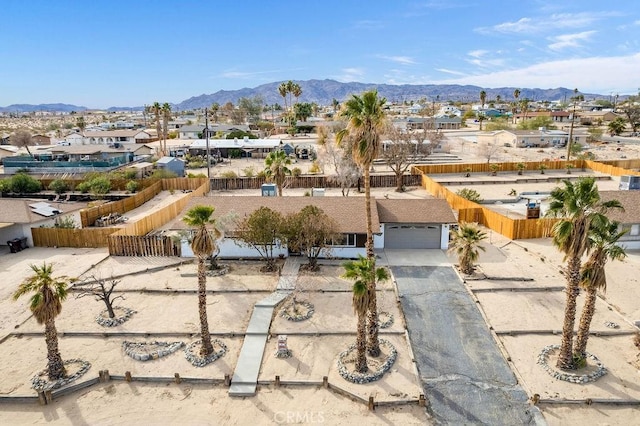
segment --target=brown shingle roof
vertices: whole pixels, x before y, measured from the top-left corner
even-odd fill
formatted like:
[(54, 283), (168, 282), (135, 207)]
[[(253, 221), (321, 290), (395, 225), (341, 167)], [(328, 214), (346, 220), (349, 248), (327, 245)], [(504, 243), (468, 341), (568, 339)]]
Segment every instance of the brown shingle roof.
[[(215, 208), (213, 218), (224, 216), (233, 212), (239, 219), (249, 215), (262, 206), (268, 207), (285, 215), (296, 213), (308, 205), (316, 205), (331, 217), (335, 219), (338, 225), (338, 231), (342, 233), (366, 233), (366, 218), (365, 205), (362, 198), (358, 197), (272, 197), (250, 196), (215, 196), (211, 197), (194, 197), (172, 223), (167, 228), (172, 229), (185, 229), (189, 227), (181, 220), (186, 212), (191, 208), (197, 205), (209, 205)], [(372, 200), (372, 218), (374, 233), (379, 230), (379, 222), (377, 210)]]
[(622, 212), (617, 209), (613, 209), (607, 212), (607, 217), (623, 224), (627, 224), (640, 223), (640, 191), (636, 190), (630, 190), (626, 191), (600, 191), (601, 201), (607, 201), (615, 199), (619, 201), (624, 208), (624, 212)]
[(444, 199), (400, 199), (392, 200), (386, 199), (376, 201), (380, 223), (455, 223), (456, 220), (452, 210)]

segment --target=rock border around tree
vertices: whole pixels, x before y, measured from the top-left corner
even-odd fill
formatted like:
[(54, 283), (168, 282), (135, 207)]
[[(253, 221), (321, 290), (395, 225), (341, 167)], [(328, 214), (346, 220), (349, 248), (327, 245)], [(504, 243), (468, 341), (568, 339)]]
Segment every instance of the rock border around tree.
[[(394, 322), (394, 315), (386, 311), (380, 311), (378, 314), (378, 325), (380, 329), (384, 329), (388, 328), (392, 326)], [(386, 320), (381, 319), (384, 317), (388, 317), (387, 318)]]
[(184, 342), (179, 341), (175, 342), (163, 342), (159, 341), (147, 342), (143, 342), (123, 341), (122, 346), (126, 355), (138, 361), (144, 361), (155, 360), (173, 353), (177, 351), (185, 345)]
[(34, 376), (31, 380), (31, 386), (34, 390), (39, 391), (51, 390), (60, 388), (76, 380), (85, 374), (90, 369), (91, 365), (89, 362), (78, 359), (70, 359), (63, 362), (66, 369), (69, 365), (76, 364), (80, 364), (80, 368), (73, 374), (51, 382), (47, 377), (48, 373), (48, 369), (46, 368)]
[(554, 352), (560, 350), (560, 345), (555, 344), (544, 347), (538, 357), (537, 364), (541, 365), (553, 378), (577, 384), (585, 384), (590, 382), (594, 382), (607, 373), (607, 370), (603, 363), (594, 355), (587, 352), (586, 359), (591, 360), (596, 365), (597, 369), (589, 374), (576, 374), (554, 368), (548, 362), (550, 355)]
[(228, 349), (226, 345), (220, 339), (212, 339), (212, 344), (214, 348), (214, 352), (206, 357), (200, 356), (199, 351), (202, 344), (202, 340), (195, 341), (187, 345), (184, 350), (185, 358), (193, 365), (197, 367), (203, 367), (215, 361), (225, 355)]
[(119, 316), (113, 318), (109, 318), (108, 314), (108, 310), (104, 309), (100, 313), (96, 318), (97, 323), (104, 327), (115, 327), (126, 322), (134, 314), (138, 312), (129, 308), (119, 307), (113, 307), (114, 312), (118, 310), (123, 312), (123, 314)]
[[(356, 365), (347, 358), (353, 357), (356, 350), (356, 343), (352, 344), (344, 351), (339, 354), (337, 364), (338, 371), (341, 377), (350, 382), (357, 384), (362, 384), (371, 383), (382, 378), (384, 374), (390, 370), (394, 363), (397, 357), (397, 350), (390, 342), (384, 339), (379, 339), (379, 343), (383, 353), (388, 353), (387, 357), (380, 367), (375, 370), (371, 370), (366, 373), (359, 373), (348, 367), (347, 364), (352, 365)], [(372, 358), (367, 357), (369, 362)]]
[(280, 316), (290, 321), (299, 322), (304, 321), (312, 317), (315, 311), (314, 305), (307, 300), (295, 301), (295, 305), (304, 308), (299, 310), (298, 314), (289, 310), (293, 310), (293, 301), (283, 306), (280, 312)]

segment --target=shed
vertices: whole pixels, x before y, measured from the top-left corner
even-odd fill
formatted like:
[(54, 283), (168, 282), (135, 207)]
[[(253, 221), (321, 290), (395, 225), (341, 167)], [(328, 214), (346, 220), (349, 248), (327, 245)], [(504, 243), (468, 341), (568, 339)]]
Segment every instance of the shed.
[(156, 168), (165, 170), (170, 171), (174, 173), (179, 177), (184, 177), (185, 173), (185, 162), (179, 158), (171, 157), (161, 157), (156, 163)]

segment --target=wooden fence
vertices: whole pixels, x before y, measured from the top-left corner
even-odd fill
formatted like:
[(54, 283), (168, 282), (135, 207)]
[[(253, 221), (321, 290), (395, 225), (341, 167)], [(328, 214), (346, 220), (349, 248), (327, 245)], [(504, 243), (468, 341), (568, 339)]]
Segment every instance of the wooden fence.
[[(423, 173), (428, 175), (433, 174), (463, 174), (467, 172), (475, 173), (480, 172), (491, 172), (490, 166), (495, 165), (499, 166), (498, 172), (511, 172), (518, 171), (518, 165), (520, 162), (503, 162), (499, 163), (474, 163), (466, 164), (462, 163), (444, 164), (416, 165), (412, 167), (412, 173)], [(523, 171), (530, 171), (539, 170), (542, 164), (547, 170), (565, 170), (568, 163), (575, 168), (589, 167), (584, 163), (589, 163), (582, 160), (562, 161), (521, 162), (525, 166)]]
[[(256, 177), (251, 178), (245, 177), (240, 177), (236, 178), (211, 178), (211, 190), (227, 190), (260, 189), (262, 184), (267, 183), (267, 179)], [(340, 183), (326, 176), (299, 176), (297, 177), (287, 176), (284, 184), (284, 188), (340, 188)], [(396, 179), (395, 175), (372, 175), (370, 178), (371, 187), (377, 188), (392, 187), (396, 187)], [(419, 186), (421, 182), (421, 178), (420, 174), (403, 175), (403, 186)]]
[(173, 241), (170, 237), (164, 236), (155, 236), (113, 235), (108, 238), (109, 251), (111, 255), (128, 256), (180, 256), (180, 246)]
[(93, 226), (96, 220), (101, 217), (113, 213), (123, 214), (128, 211), (132, 210), (141, 206), (148, 201), (154, 198), (157, 194), (161, 192), (163, 185), (161, 181), (156, 181), (148, 187), (139, 192), (121, 200), (109, 202), (95, 207), (81, 210), (80, 213), (81, 224), (83, 228)]
[(110, 227), (108, 228), (91, 228), (75, 229), (53, 228), (31, 228), (34, 247), (65, 247), (88, 248), (108, 247), (108, 236), (119, 229)]

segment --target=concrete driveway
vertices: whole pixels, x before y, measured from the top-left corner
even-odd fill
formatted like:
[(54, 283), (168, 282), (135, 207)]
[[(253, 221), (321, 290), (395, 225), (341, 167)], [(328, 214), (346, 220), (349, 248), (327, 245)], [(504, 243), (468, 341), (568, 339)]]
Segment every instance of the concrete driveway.
[[(544, 420), (536, 407), (529, 405), (526, 394), (518, 384), (515, 377), (497, 346), (474, 302), (451, 266), (445, 266), (446, 257), (442, 251), (435, 250), (404, 258), (401, 253), (388, 251), (380, 263), (387, 261), (396, 281), (424, 391), (429, 402), (432, 415), (440, 424), (489, 424), (493, 425), (544, 424)], [(418, 267), (420, 261), (431, 265)]]

